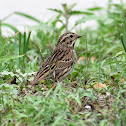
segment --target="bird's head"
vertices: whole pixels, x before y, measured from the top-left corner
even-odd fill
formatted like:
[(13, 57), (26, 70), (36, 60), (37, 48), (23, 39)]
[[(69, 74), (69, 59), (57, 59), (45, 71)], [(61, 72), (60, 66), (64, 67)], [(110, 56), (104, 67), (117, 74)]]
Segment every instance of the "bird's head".
[(58, 40), (57, 45), (58, 46), (64, 46), (70, 48), (74, 48), (75, 43), (78, 38), (83, 37), (81, 35), (77, 35), (77, 34), (70, 32), (66, 32), (68, 33), (64, 33), (63, 36), (62, 34)]

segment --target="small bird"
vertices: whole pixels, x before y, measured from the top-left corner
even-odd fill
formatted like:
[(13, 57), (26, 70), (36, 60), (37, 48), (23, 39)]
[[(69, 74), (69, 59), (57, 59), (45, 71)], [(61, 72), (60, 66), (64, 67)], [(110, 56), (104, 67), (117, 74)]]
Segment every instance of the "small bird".
[(68, 33), (65, 33), (59, 37), (56, 47), (51, 56), (48, 57), (44, 62), (40, 68), (35, 76), (33, 82), (32, 80), (32, 84), (36, 84), (44, 80), (48, 79), (52, 79), (54, 83), (58, 81), (60, 81), (64, 79), (64, 78), (71, 73), (72, 67), (74, 63), (75, 61), (76, 63), (77, 58), (76, 51), (75, 53), (74, 47), (75, 43), (78, 38), (82, 37), (81, 35), (77, 35), (77, 34), (70, 32), (66, 32)]

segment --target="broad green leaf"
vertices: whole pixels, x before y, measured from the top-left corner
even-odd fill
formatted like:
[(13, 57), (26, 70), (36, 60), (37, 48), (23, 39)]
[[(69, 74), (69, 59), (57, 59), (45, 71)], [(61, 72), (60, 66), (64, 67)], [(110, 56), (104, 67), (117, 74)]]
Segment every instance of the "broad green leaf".
[(65, 3), (63, 4), (61, 4), (64, 9), (65, 11), (67, 7), (67, 4)]
[(81, 106), (81, 102), (79, 96), (75, 97), (76, 102)]
[(89, 93), (84, 93), (84, 96), (95, 98), (95, 96), (93, 94)]
[(63, 27), (62, 25), (59, 29), (60, 32), (64, 30), (65, 28), (64, 24)]
[(29, 116), (25, 115), (27, 114), (21, 113), (17, 111), (16, 115), (18, 118), (27, 117)]
[(70, 8), (68, 9), (72, 10), (76, 5), (76, 3), (74, 3), (68, 7)]
[(71, 10), (70, 15), (81, 15), (79, 14), (83, 15), (81, 14), (86, 15), (94, 15), (94, 13), (93, 12), (85, 11), (72, 11)]
[(122, 8), (121, 4), (112, 3), (111, 5), (115, 7), (120, 10), (122, 9)]
[(62, 11), (58, 9), (53, 9), (49, 8), (48, 10), (50, 10), (56, 12), (60, 14), (62, 14)]
[(54, 21), (51, 21), (51, 23), (55, 28), (57, 23), (57, 22), (62, 20), (60, 20), (61, 15), (59, 13), (58, 17), (57, 15)]
[(93, 8), (89, 8), (86, 10), (93, 11), (98, 11), (104, 8), (100, 7), (91, 7)]

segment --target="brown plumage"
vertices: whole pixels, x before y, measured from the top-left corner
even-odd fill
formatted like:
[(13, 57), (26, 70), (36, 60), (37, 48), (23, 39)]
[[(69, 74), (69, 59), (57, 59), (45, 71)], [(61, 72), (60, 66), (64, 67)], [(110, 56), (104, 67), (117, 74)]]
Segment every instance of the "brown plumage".
[(60, 36), (60, 38), (59, 38), (55, 49), (51, 56), (48, 57), (44, 62), (40, 68), (35, 76), (33, 81), (32, 84), (36, 84), (43, 80), (48, 79), (52, 79), (54, 83), (55, 82), (60, 81), (63, 79), (68, 75), (69, 75), (72, 69), (73, 64), (76, 60), (76, 54), (74, 49), (74, 45), (77, 39), (81, 37), (81, 36), (71, 32), (67, 32), (69, 33), (66, 33)]

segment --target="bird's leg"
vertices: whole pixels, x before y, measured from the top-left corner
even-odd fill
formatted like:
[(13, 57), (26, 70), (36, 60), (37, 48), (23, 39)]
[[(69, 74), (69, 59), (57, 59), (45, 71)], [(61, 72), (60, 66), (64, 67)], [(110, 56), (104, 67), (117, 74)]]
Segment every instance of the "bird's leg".
[(51, 86), (53, 90), (55, 90), (57, 85), (57, 82), (55, 78), (53, 81), (53, 85)]

